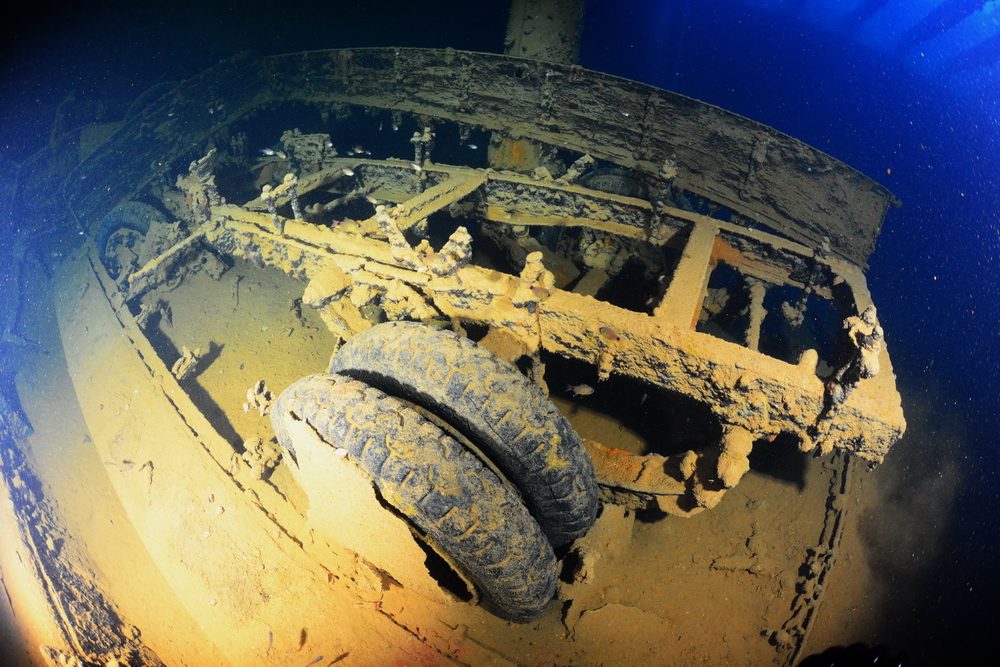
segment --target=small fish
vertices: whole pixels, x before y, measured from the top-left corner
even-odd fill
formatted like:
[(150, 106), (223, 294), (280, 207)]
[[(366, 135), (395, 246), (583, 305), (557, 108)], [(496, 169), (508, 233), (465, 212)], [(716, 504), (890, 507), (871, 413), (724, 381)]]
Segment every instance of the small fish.
[(357, 145), (353, 147), (352, 151), (356, 154), (361, 154), (365, 152), (365, 150), (361, 145)]
[(367, 201), (373, 205), (377, 206), (379, 204), (379, 200), (374, 197), (373, 195), (369, 194), (365, 196), (366, 201)]
[(333, 143), (330, 139), (326, 139), (325, 142), (325, 147), (329, 149), (329, 148), (333, 148)]
[(379, 127), (379, 128), (380, 133), (383, 129), (383, 124), (384, 123), (380, 122)]
[(566, 392), (572, 392), (574, 396), (587, 396), (593, 394), (595, 390), (592, 386), (585, 384), (580, 384), (576, 385), (566, 385)]
[(343, 168), (341, 171), (344, 175), (349, 177), (354, 176), (354, 172), (355, 173), (352, 169), (348, 168)]
[(422, 171), (422, 166), (415, 162), (410, 162), (409, 165), (412, 168), (418, 173)]
[(393, 123), (392, 126), (392, 128), (394, 132), (399, 130), (399, 125), (395, 123)]
[(630, 115), (630, 113), (625, 111), (622, 111), (621, 113), (623, 117), (629, 117)]
[(468, 146), (468, 148), (472, 150), (477, 150), (478, 148), (478, 146), (476, 144), (470, 143), (466, 145)]
[(612, 341), (616, 341), (620, 340), (620, 336), (618, 334), (613, 328), (607, 326), (603, 326), (599, 328), (600, 334), (606, 339)]
[(275, 151), (274, 154), (277, 157), (282, 160), (287, 159), (287, 154), (281, 151)]
[(422, 259), (426, 262), (434, 264), (442, 264), (446, 263), (447, 259), (445, 255), (438, 253), (426, 253), (421, 255)]
[(349, 219), (345, 219), (334, 224), (334, 229), (342, 231), (359, 231), (363, 225), (358, 221)]
[(304, 667), (309, 667), (323, 660), (323, 656), (322, 655), (317, 657), (305, 665)]
[(547, 300), (551, 295), (551, 291), (543, 287), (536, 285), (531, 285), (530, 290), (539, 301)]
[(259, 151), (264, 155), (267, 156), (275, 156), (277, 152), (270, 148), (264, 148)]

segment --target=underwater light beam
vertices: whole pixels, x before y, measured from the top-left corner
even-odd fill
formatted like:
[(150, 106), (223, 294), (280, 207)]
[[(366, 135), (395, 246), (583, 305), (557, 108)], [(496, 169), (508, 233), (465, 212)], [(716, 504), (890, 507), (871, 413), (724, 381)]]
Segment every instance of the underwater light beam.
[(965, 50), (949, 59), (942, 65), (942, 69), (949, 73), (958, 73), (992, 65), (1000, 61), (1000, 34), (996, 34)]
[(851, 33), (855, 33), (877, 13), (884, 8), (889, 0), (863, 0), (855, 9), (848, 12), (841, 21), (841, 28), (844, 32)]
[(897, 54), (919, 45), (947, 31), (971, 15), (981, 10), (988, 0), (946, 0), (929, 13), (921, 20), (907, 31), (896, 43), (895, 50)]

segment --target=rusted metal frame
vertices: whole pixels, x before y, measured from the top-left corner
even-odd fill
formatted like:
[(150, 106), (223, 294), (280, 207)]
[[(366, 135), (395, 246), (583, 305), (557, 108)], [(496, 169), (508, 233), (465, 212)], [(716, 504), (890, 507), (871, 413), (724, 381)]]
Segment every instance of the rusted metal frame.
[[(576, 186), (542, 182), (511, 173), (436, 164), (425, 167), (422, 172), (441, 181), (423, 194), (401, 186), (400, 174), (412, 175), (412, 168), (398, 164), (396, 160), (368, 160), (357, 163), (356, 171), (363, 175), (366, 191), (373, 191), (379, 198), (400, 202), (400, 210), (406, 217), (397, 219), (397, 223), (403, 230), (415, 222), (407, 212), (411, 207), (423, 207), (422, 217), (426, 217), (428, 208), (421, 202), (433, 200), (452, 189), (457, 193), (444, 203), (449, 204), (470, 195), (481, 186), (485, 209), (483, 216), (486, 220), (511, 224), (573, 226), (583, 226), (642, 240), (647, 239), (652, 207), (642, 200), (605, 193)], [(685, 229), (685, 222), (667, 223), (671, 230)], [(299, 194), (311, 188), (302, 185), (305, 179), (299, 181)], [(251, 209), (260, 208), (257, 199), (246, 206)], [(326, 184), (328, 179), (317, 179), (316, 188)], [(435, 205), (434, 210), (440, 210), (444, 205)]]
[[(434, 278), (395, 265), (386, 243), (343, 232), (324, 230), (316, 237), (308, 233), (310, 225), (290, 221), (286, 230), (292, 238), (277, 236), (265, 230), (266, 216), (256, 223), (228, 220), (208, 237), (217, 248), (237, 256), (242, 252), (258, 252), (259, 261), (279, 267), (305, 282), (314, 278), (332, 261), (357, 284), (385, 292), (393, 280), (402, 280), (434, 297), (434, 304), (446, 314), (500, 328), (538, 327), (542, 334), (543, 349), (593, 364), (604, 343), (595, 332), (592, 318), (575, 321), (576, 314), (594, 306), (594, 300), (558, 290), (539, 309), (537, 317), (511, 304), (518, 280), (512, 276), (471, 266), (460, 270), (457, 278)], [(698, 333), (667, 326), (651, 317), (599, 303), (600, 312), (615, 326), (624, 344), (616, 343), (611, 355), (613, 369), (630, 377), (689, 395), (709, 406), (722, 422), (746, 427), (758, 436), (788, 431), (808, 439), (807, 431), (822, 409), (822, 382), (808, 368), (797, 372), (787, 364)], [(880, 421), (878, 406), (855, 402), (829, 420), (823, 434), (830, 446), (844, 448), (878, 461), (898, 435), (899, 427)], [(662, 495), (680, 494), (684, 482), (669, 471), (665, 477), (649, 477), (635, 490)], [(863, 433), (849, 427), (858, 420), (866, 425)], [(671, 458), (669, 470), (678, 462)]]
[[(718, 248), (717, 236), (721, 227), (727, 224), (716, 221), (712, 225), (702, 216), (699, 224), (695, 226), (680, 264), (677, 268), (669, 290), (656, 312), (658, 317), (665, 317), (674, 326), (693, 328), (703, 300), (705, 287)], [(373, 273), (388, 278), (399, 277), (378, 269), (379, 265), (392, 265), (393, 260), (384, 243), (349, 233), (322, 229), (306, 224), (294, 225), (294, 221), (288, 221), (290, 241), (298, 235), (317, 247), (336, 248), (339, 253), (366, 259)], [(447, 198), (442, 201), (435, 195), (448, 191), (461, 197), (465, 191), (471, 192), (477, 180), (453, 177), (454, 183), (466, 183), (459, 191), (443, 188), (439, 191), (429, 190), (421, 196), (424, 203), (437, 202), (442, 206), (451, 202)], [(220, 213), (242, 218), (265, 229), (269, 222), (266, 216), (254, 216), (236, 207), (221, 207)], [(420, 217), (426, 212), (411, 202), (406, 205)], [(422, 283), (415, 274), (404, 279), (411, 283)], [(247, 243), (245, 252), (247, 259), (253, 251), (251, 243)], [(680, 284), (686, 284), (690, 288), (682, 295), (680, 291)], [(677, 312), (691, 315), (681, 317), (684, 321), (676, 320)], [(693, 256), (691, 250), (696, 244), (700, 252)], [(180, 249), (175, 247), (167, 255), (179, 253)], [(640, 230), (631, 227), (633, 235)], [(735, 227), (731, 233), (741, 234)], [(324, 179), (318, 178), (315, 183), (322, 183)], [(695, 244), (691, 239), (702, 239)], [(692, 282), (688, 278), (689, 274), (694, 277)], [(468, 171), (455, 169), (456, 173)]]
[(682, 496), (688, 493), (689, 489), (680, 475), (678, 461), (684, 456), (637, 455), (605, 446), (593, 440), (584, 439), (583, 442), (595, 464), (602, 485), (634, 492), (650, 494), (656, 496)]
[(435, 213), (468, 196), (481, 187), (487, 180), (486, 175), (469, 169), (469, 173), (459, 176), (457, 172), (449, 178), (434, 186), (423, 191), (398, 205), (395, 212), (395, 222), (400, 231), (404, 231)]
[(140, 297), (165, 282), (174, 268), (186, 260), (197, 248), (211, 223), (206, 223), (192, 234), (169, 248), (142, 267), (128, 276), (125, 300), (130, 300)]
[[(395, 187), (379, 186), (379, 193), (402, 203), (403, 212), (456, 188), (457, 194), (432, 210), (425, 208), (396, 220), (402, 230), (444, 206), (467, 196), (483, 184), (484, 218), (489, 221), (528, 226), (580, 226), (663, 245), (675, 234), (689, 229), (692, 223), (715, 225), (725, 233), (725, 238), (744, 238), (736, 254), (724, 252), (726, 246), (719, 245), (719, 257), (748, 274), (772, 283), (804, 287), (803, 283), (792, 278), (814, 253), (804, 246), (695, 213), (667, 207), (661, 215), (659, 232), (651, 239), (652, 206), (640, 199), (596, 191), (578, 186), (537, 181), (517, 174), (491, 172), (448, 165), (433, 165), (424, 171), (439, 177), (448, 177), (423, 194)], [(367, 190), (371, 189), (369, 182), (385, 174), (410, 174), (411, 168), (391, 161), (369, 160), (344, 160), (365, 178)], [(299, 194), (333, 184), (343, 167), (337, 166), (305, 177), (299, 181)], [(248, 209), (263, 208), (258, 199), (246, 205)], [(466, 185), (458, 189), (458, 181), (466, 181)], [(286, 203), (279, 197), (275, 202)]]
[(357, 172), (361, 177), (363, 186), (356, 192), (384, 203), (403, 203), (420, 194), (423, 190), (438, 185), (454, 176), (461, 178), (476, 177), (478, 170), (456, 168), (446, 165), (427, 165), (417, 174), (410, 163), (392, 157), (386, 160), (372, 160), (359, 165)]
[[(782, 284), (803, 288), (807, 285), (796, 276), (808, 273), (817, 262), (828, 265), (831, 259), (818, 259), (817, 252), (799, 243), (778, 237), (768, 233), (745, 228), (737, 224), (678, 209), (668, 208), (661, 215), (666, 218), (671, 218), (693, 224), (707, 224), (717, 226), (719, 230), (717, 241), (715, 261), (724, 261), (747, 274), (773, 284)], [(815, 290), (829, 298), (829, 286), (811, 285)]]
[[(661, 231), (652, 231), (652, 206), (643, 200), (591, 190), (577, 186), (535, 181), (527, 177), (506, 173), (492, 173), (484, 189), (485, 219), (514, 225), (537, 226), (582, 226), (664, 246), (677, 232), (685, 232), (697, 225), (715, 226), (719, 233), (718, 256), (749, 274), (775, 284), (786, 284), (801, 287), (806, 285), (792, 277), (812, 261), (815, 252), (800, 244), (703, 215), (670, 207), (663, 209), (659, 220)], [(725, 253), (725, 245), (733, 245), (730, 239), (743, 239), (737, 254)], [(449, 168), (458, 173), (462, 168)]]
[(323, 269), (325, 260), (335, 258), (342, 264), (346, 262), (348, 271), (355, 270), (367, 260), (391, 264), (395, 262), (387, 243), (349, 232), (319, 227), (306, 222), (286, 219), (283, 235), (275, 235), (269, 227), (270, 216), (257, 212), (245, 211), (235, 206), (227, 206), (213, 212), (213, 219), (217, 223), (206, 235), (206, 241), (213, 246), (234, 257), (264, 262), (281, 269), (280, 261), (288, 260), (290, 250), (294, 260), (295, 253), (316, 256), (303, 267), (305, 274), (297, 276), (301, 278), (313, 271)]
[[(746, 420), (739, 416), (741, 400), (758, 385), (766, 386), (770, 392), (796, 397), (790, 403), (810, 406), (806, 409), (790, 411), (777, 399), (769, 411), (774, 433), (814, 423), (822, 408), (822, 381), (811, 372), (798, 372), (797, 367), (726, 341), (663, 321), (655, 316), (630, 311), (598, 301), (599, 320), (593, 317), (595, 302), (592, 298), (556, 290), (539, 308), (540, 325), (545, 350), (596, 364), (598, 354), (608, 354), (614, 372), (664, 388), (681, 392), (708, 405), (723, 423), (745, 425)], [(601, 341), (599, 326), (613, 326), (620, 339), (611, 343)]]
[[(299, 177), (296, 188), (299, 195), (332, 185), (345, 176), (344, 169), (352, 169), (356, 170), (361, 168), (362, 161), (354, 158), (336, 158), (331, 160), (332, 166), (317, 172)], [(265, 210), (266, 206), (260, 196), (244, 205), (248, 210)], [(289, 195), (279, 191), (274, 198), (275, 206), (282, 206), (289, 203)]]
[(364, 199), (365, 194), (363, 191), (352, 191), (345, 194), (342, 194), (335, 199), (321, 206), (321, 212), (327, 213), (356, 200)]
[[(707, 404), (724, 423), (743, 427), (758, 435), (786, 432), (801, 434), (814, 425), (823, 408), (823, 384), (812, 368), (798, 367), (679, 325), (557, 289), (533, 314), (511, 305), (518, 279), (470, 265), (460, 270), (457, 277), (431, 278), (397, 265), (386, 242), (350, 233), (320, 228), (295, 221), (288, 221), (284, 238), (268, 232), (269, 216), (242, 211), (237, 207), (222, 207), (229, 218), (209, 239), (224, 250), (276, 266), (306, 281), (331, 260), (356, 280), (383, 291), (390, 280), (400, 279), (433, 296), (435, 305), (447, 314), (502, 328), (538, 327), (543, 349), (592, 364), (609, 363), (613, 370), (630, 377), (685, 394)], [(866, 397), (872, 392), (863, 384), (842, 411), (830, 417), (822, 428), (831, 446), (844, 447), (878, 459), (901, 429), (881, 418), (882, 409)], [(691, 266), (705, 270), (715, 241), (710, 228), (705, 226), (704, 239)], [(612, 345), (600, 337), (597, 330), (602, 324), (615, 327), (621, 339)], [(747, 414), (747, 394), (757, 390), (757, 406)], [(866, 423), (864, 433), (851, 428), (852, 419)], [(221, 243), (225, 237), (242, 237), (242, 241)], [(490, 285), (489, 291), (479, 290), (478, 285)]]
[[(377, 194), (382, 199), (401, 202), (397, 215), (397, 224), (402, 231), (432, 214), (470, 195), (487, 181), (488, 177), (482, 170), (430, 166), (424, 170), (436, 183), (423, 192), (415, 192), (412, 188), (401, 185), (413, 177), (413, 170), (409, 165), (396, 161), (337, 159), (334, 166), (299, 179), (297, 186), (298, 196), (334, 185), (343, 174), (343, 168), (351, 168), (365, 183), (364, 191)], [(249, 210), (265, 210), (265, 205), (259, 197), (243, 206)], [(280, 194), (273, 199), (276, 206), (287, 204), (289, 200), (287, 195)]]
[[(638, 239), (646, 239), (651, 208), (641, 200), (603, 193), (574, 186), (563, 186), (537, 182), (525, 177), (447, 165), (433, 165), (422, 170), (440, 181), (421, 194), (400, 186), (399, 174), (412, 175), (412, 169), (393, 160), (354, 160), (355, 169), (365, 180), (365, 190), (377, 192), (381, 198), (400, 202), (397, 212), (397, 225), (404, 230), (435, 212), (468, 196), (482, 187), (486, 206), (485, 219), (510, 224), (572, 226), (584, 226)], [(298, 184), (299, 196), (334, 183), (341, 166), (304, 177)], [(529, 214), (527, 204), (537, 202), (549, 209), (550, 215)], [(258, 197), (244, 206), (250, 210), (264, 210)], [(597, 212), (602, 218), (578, 216), (571, 212)], [(274, 200), (277, 205), (287, 204), (287, 199), (279, 196)], [(551, 202), (560, 197), (562, 205)], [(678, 230), (684, 223), (677, 223)]]
[[(533, 133), (550, 144), (583, 152), (600, 147), (611, 135), (592, 136), (570, 124), (555, 131), (537, 125), (537, 102), (512, 99), (511, 86), (531, 86), (530, 72), (538, 70), (534, 61), (482, 54), (460, 54), (459, 66), (467, 71), (460, 90), (452, 97), (448, 93), (449, 80), (454, 80), (454, 69), (440, 65), (435, 71), (443, 89), (430, 95), (419, 90), (427, 81), (419, 76), (433, 62), (454, 63), (457, 53), (415, 49), (356, 49), (349, 68), (334, 67), (335, 76), (316, 80), (338, 52), (282, 56), (260, 61), (240, 57), (222, 64), (181, 85), (122, 126), (112, 139), (60, 180), (66, 199), (86, 225), (97, 223), (118, 201), (132, 197), (159, 174), (168, 172), (172, 164), (195, 143), (240, 120), (263, 103), (279, 103), (293, 99), (360, 104), (448, 118), (470, 125), (519, 132), (523, 137)], [(882, 202), (881, 209), (847, 210), (857, 220), (858, 232), (844, 237), (867, 238), (880, 222), (887, 201), (893, 201), (889, 191), (815, 150), (812, 161), (795, 176), (815, 182), (823, 180), (829, 192), (869, 192), (873, 202)], [(637, 150), (644, 155), (653, 155), (658, 144), (649, 138), (651, 129), (669, 125), (674, 116), (658, 117), (668, 105), (682, 103), (746, 123), (751, 122), (685, 98), (649, 88), (647, 94), (617, 101), (641, 110)], [(565, 84), (584, 84), (584, 90), (601, 90), (626, 81), (577, 68), (543, 65), (541, 70), (553, 72), (557, 90), (566, 88)], [(823, 220), (845, 206), (833, 201), (798, 217), (829, 233)], [(573, 97), (563, 97), (560, 111), (574, 108)], [(661, 165), (640, 160), (654, 176)], [(24, 184), (24, 189), (38, 188), (53, 189), (42, 182)], [(637, 161), (635, 156), (618, 152), (623, 164)], [(681, 173), (677, 185), (684, 189), (691, 173)], [(699, 179), (713, 181), (713, 172), (699, 171)], [(835, 247), (844, 242), (837, 233), (830, 240)], [(769, 138), (774, 132), (763, 126), (755, 126)], [(187, 138), (181, 147), (176, 140), (183, 131)], [(863, 265), (863, 259), (847, 253), (852, 260)], [(755, 178), (763, 179), (763, 172), (755, 167)], [(697, 139), (705, 134), (704, 127), (692, 136)], [(779, 173), (768, 182), (782, 183)], [(519, 71), (526, 73), (522, 82), (515, 74)], [(387, 70), (394, 79), (386, 85)], [(716, 174), (716, 181), (732, 180)], [(622, 116), (621, 124), (633, 122)]]
[[(885, 415), (887, 420), (897, 425), (899, 432), (897, 436), (902, 434), (905, 424), (900, 396), (896, 384), (895, 377), (887, 342), (883, 341), (879, 357), (880, 371), (876, 376), (865, 380), (842, 409), (858, 404), (863, 412), (875, 412)], [(869, 306), (874, 305), (864, 275), (859, 268), (848, 262), (831, 260), (830, 265), (836, 280), (841, 280), (846, 284), (850, 297), (854, 301), (853, 312), (860, 313)]]
[[(356, 104), (428, 115), (527, 137), (562, 148), (586, 152), (656, 177), (664, 159), (674, 156), (680, 168), (676, 185), (813, 246), (834, 230), (845, 231), (830, 238), (834, 250), (862, 266), (870, 253), (887, 207), (895, 201), (888, 189), (819, 151), (763, 125), (685, 97), (612, 76), (577, 68), (490, 54), (466, 54), (456, 63), (455, 53), (420, 49), (353, 49), (350, 73), (329, 72), (330, 52), (278, 56), (266, 60), (276, 95), (289, 99)], [(386, 86), (387, 71), (396, 85)], [(299, 85), (307, 74), (310, 86)]]
[[(746, 335), (747, 347), (755, 351), (760, 334), (762, 301), (767, 286), (790, 285), (803, 289), (808, 285), (791, 277), (796, 273), (803, 273), (809, 259), (796, 253), (786, 243), (783, 248), (763, 239), (762, 234), (754, 232), (756, 238), (752, 238), (727, 223), (711, 222), (703, 218), (693, 224), (679, 263), (674, 272), (664, 297), (654, 310), (654, 316), (674, 325), (694, 329), (698, 322), (711, 274), (720, 261), (726, 262), (752, 279), (758, 280), (765, 288), (753, 289), (756, 318), (752, 317)], [(828, 285), (809, 285), (817, 294), (833, 299), (832, 293)], [(802, 247), (802, 252), (812, 252)], [(738, 238), (742, 243), (733, 243)]]
[[(725, 261), (749, 275), (773, 285), (789, 285), (804, 288), (806, 284), (792, 277), (807, 272), (807, 266), (816, 262), (813, 251), (792, 242), (693, 213), (668, 208), (664, 219), (692, 226), (681, 265), (675, 270), (671, 286), (657, 310), (658, 316), (670, 318), (673, 324), (692, 328), (696, 325), (711, 271), (719, 261)], [(492, 173), (484, 191), (485, 219), (512, 224), (536, 225), (582, 226), (641, 239), (646, 236), (651, 207), (642, 200), (589, 190), (584, 188), (537, 182), (523, 176)], [(701, 256), (691, 259), (692, 238), (711, 237), (712, 243), (702, 243)], [(819, 295), (833, 298), (827, 285), (810, 285)], [(472, 171), (464, 168), (447, 167), (452, 176)], [(593, 217), (573, 216), (582, 209), (591, 212)], [(748, 337), (755, 339), (759, 332), (747, 331)], [(674, 319), (680, 314), (689, 313), (689, 318)], [(681, 284), (687, 292), (681, 295)]]
[[(492, 176), (485, 189), (485, 218), (490, 221), (529, 226), (580, 226), (661, 244), (682, 230), (690, 230), (689, 237), (710, 234), (715, 243), (705, 247), (704, 257), (674, 270), (673, 294), (659, 310), (661, 316), (674, 318), (677, 313), (691, 313), (687, 326), (693, 327), (697, 321), (711, 269), (720, 261), (725, 261), (748, 275), (774, 285), (784, 284), (804, 288), (805, 284), (792, 276), (803, 273), (814, 252), (800, 245), (694, 213), (668, 208), (660, 217), (661, 229), (670, 229), (671, 235), (657, 233), (656, 240), (648, 239), (652, 209), (645, 201), (569, 186), (535, 182), (526, 178), (503, 174)], [(692, 273), (703, 274), (690, 293), (680, 298), (677, 275)], [(830, 289), (821, 285), (813, 286), (819, 294), (830, 297)], [(738, 251), (732, 239), (742, 239)], [(589, 211), (591, 216), (580, 216), (579, 211)], [(684, 242), (690, 250), (690, 237)]]
[[(745, 285), (750, 294), (749, 320), (745, 336), (745, 346), (754, 351), (758, 350), (762, 325), (767, 313), (763, 306), (768, 288), (781, 285), (793, 286), (803, 290), (807, 288), (822, 296), (832, 299), (832, 292), (827, 285), (809, 282), (810, 278), (806, 275), (801, 282), (792, 277), (796, 274), (811, 274), (806, 268), (806, 259), (791, 253), (779, 253), (778, 249), (766, 242), (759, 242), (738, 234), (721, 233), (716, 236), (710, 262), (712, 271), (720, 261), (739, 270), (745, 276)], [(813, 258), (812, 266), (818, 269), (817, 260)], [(746, 253), (741, 250), (751, 250), (755, 252)], [(789, 266), (799, 266), (795, 271)], [(705, 289), (709, 279), (706, 275)]]
[(488, 220), (514, 225), (575, 227), (580, 226), (641, 240), (649, 240), (652, 208), (642, 200), (605, 193), (573, 185), (563, 185), (539, 181), (506, 172), (492, 174), (484, 189), (484, 206), (483, 217)]
[[(207, 241), (218, 250), (237, 256), (251, 249), (260, 248), (263, 261), (287, 270), (290, 265), (286, 260), (295, 249), (307, 256), (301, 262), (302, 271), (298, 277), (303, 280), (311, 280), (334, 264), (338, 271), (349, 273), (353, 283), (385, 290), (392, 281), (401, 280), (426, 288), (440, 299), (447, 299), (449, 294), (459, 283), (451, 278), (439, 279), (407, 269), (376, 261), (366, 260), (365, 256), (380, 255), (391, 262), (388, 251), (375, 254), (367, 250), (349, 249), (350, 254), (332, 252), (327, 247), (332, 237), (347, 241), (347, 234), (324, 230), (322, 246), (315, 246), (316, 238), (304, 233), (307, 226), (291, 221), (286, 226), (287, 236), (278, 236), (265, 229), (266, 217), (260, 216), (260, 220), (250, 222), (227, 217), (207, 235)], [(650, 495), (690, 496), (690, 484), (678, 476), (678, 457), (667, 459), (658, 456), (636, 457), (609, 449), (599, 443), (588, 441), (587, 445), (598, 463), (599, 480), (603, 485)], [(478, 292), (476, 307), (466, 303), (454, 303), (447, 310), (453, 314), (476, 315), (469, 319), (495, 326), (510, 326), (517, 323), (488, 316), (498, 311), (518, 313), (531, 320), (523, 309), (514, 309), (508, 296), (516, 290), (516, 278), (474, 267), (463, 268), (462, 282), (468, 286), (485, 284), (490, 286), (489, 293)], [(505, 307), (489, 309), (478, 307), (499, 300), (505, 301)], [(366, 241), (384, 246), (382, 242), (356, 238), (355, 241)], [(603, 465), (609, 457), (614, 460), (614, 465)]]
[[(380, 201), (399, 203), (404, 202), (420, 192), (418, 179), (423, 177), (431, 187), (450, 175), (455, 168), (441, 165), (427, 165), (420, 174), (415, 173), (409, 162), (391, 158), (383, 161), (372, 160), (359, 165), (364, 184), (364, 192)], [(471, 173), (476, 170), (466, 170)]]
[(655, 308), (653, 314), (656, 319), (677, 327), (693, 329), (697, 322), (701, 311), (714, 262), (716, 241), (719, 231), (719, 226), (708, 224), (695, 224), (692, 228), (686, 242), (680, 259), (663, 298)]
[[(792, 365), (731, 343), (681, 327), (672, 326), (647, 315), (626, 310), (601, 302), (599, 321), (578, 313), (594, 313), (593, 299), (556, 290), (539, 308), (539, 324), (545, 350), (594, 364), (606, 356), (614, 372), (690, 396), (708, 406), (724, 423), (743, 427), (758, 436), (787, 432), (808, 438), (807, 430), (814, 426), (823, 408), (823, 384), (812, 368)], [(862, 386), (843, 411), (833, 416), (823, 429), (830, 446), (849, 449), (867, 458), (879, 460), (900, 432), (895, 409), (885, 410), (878, 403), (886, 394), (878, 394), (875, 386)], [(601, 342), (596, 328), (613, 324), (620, 340), (610, 344)], [(856, 427), (859, 423), (866, 425), (862, 431)]]
[[(789, 252), (768, 243), (737, 234), (728, 233), (720, 228), (713, 258), (714, 263), (723, 262), (740, 270), (743, 274), (757, 278), (771, 285), (787, 285), (803, 289), (807, 287), (807, 268), (822, 262), (814, 258), (812, 251), (803, 248), (804, 256), (793, 252)], [(808, 287), (827, 298), (832, 298), (829, 285), (812, 283)]]

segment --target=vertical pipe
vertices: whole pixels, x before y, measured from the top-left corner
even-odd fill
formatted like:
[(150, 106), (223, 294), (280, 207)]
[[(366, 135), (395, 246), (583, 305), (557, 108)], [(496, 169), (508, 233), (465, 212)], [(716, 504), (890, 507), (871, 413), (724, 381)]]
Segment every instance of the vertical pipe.
[(767, 289), (764, 282), (752, 277), (747, 277), (746, 280), (750, 293), (749, 316), (749, 324), (746, 332), (745, 343), (746, 347), (753, 351), (759, 351), (759, 345), (762, 323), (766, 315), (766, 311), (763, 304)]
[(508, 55), (563, 64), (578, 64), (579, 60), (581, 27), (584, 13), (583, 0), (512, 0), (510, 13), (504, 45), (504, 53)]

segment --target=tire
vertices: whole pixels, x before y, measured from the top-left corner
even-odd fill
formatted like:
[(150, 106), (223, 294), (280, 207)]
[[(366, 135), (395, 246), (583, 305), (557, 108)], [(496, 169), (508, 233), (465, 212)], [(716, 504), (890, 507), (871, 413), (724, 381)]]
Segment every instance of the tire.
[(160, 220), (164, 217), (158, 210), (151, 206), (140, 202), (130, 201), (118, 205), (107, 214), (98, 224), (94, 230), (93, 235), (100, 259), (114, 279), (119, 279), (119, 267), (112, 261), (108, 245), (113, 236), (121, 230), (130, 230), (143, 237), (147, 234), (153, 220)]
[(584, 536), (595, 520), (598, 507), (598, 488), (593, 464), (572, 427), (540, 389), (513, 366), (456, 333), (413, 322), (388, 322), (365, 330), (348, 340), (331, 360), (330, 372), (342, 373), (417, 404), (439, 416), (473, 442), (517, 489), (554, 548)]
[(421, 530), (478, 588), (484, 606), (501, 618), (521, 623), (528, 622), (538, 616), (554, 595), (558, 568), (551, 546), (516, 494), (470, 452), (409, 406), (365, 384), (345, 376), (318, 374), (300, 380), (281, 393), (271, 413), (272, 424), (282, 446), (294, 455), (294, 446), (284, 425), (287, 420), (306, 421), (325, 443), (347, 450), (347, 458), (370, 475), (382, 498)]

